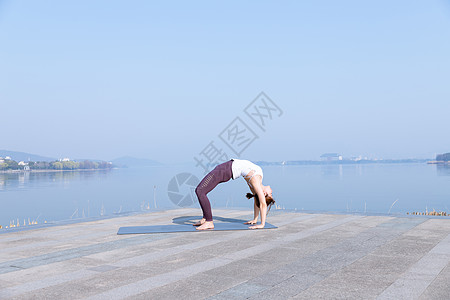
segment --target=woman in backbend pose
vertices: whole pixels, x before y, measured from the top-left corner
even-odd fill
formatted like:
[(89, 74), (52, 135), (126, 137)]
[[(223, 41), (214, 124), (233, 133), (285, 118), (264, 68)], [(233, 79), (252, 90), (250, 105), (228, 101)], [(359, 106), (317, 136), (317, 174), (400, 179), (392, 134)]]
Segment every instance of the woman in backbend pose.
[[(262, 185), (263, 173), (262, 168), (247, 160), (230, 159), (232, 160), (221, 164), (217, 166), (203, 178), (195, 190), (203, 213), (203, 218), (195, 224), (198, 230), (213, 229), (214, 227), (210, 203), (207, 194), (215, 188), (220, 183), (229, 181), (231, 179), (236, 179), (241, 176), (245, 179), (252, 193), (247, 193), (247, 198), (254, 198), (254, 219), (244, 224), (253, 224), (248, 228), (255, 229), (264, 228), (267, 213), (270, 208), (275, 202), (272, 196), (272, 191), (271, 187)], [(257, 225), (258, 215), (261, 214), (261, 224)], [(265, 199), (265, 201), (260, 201), (260, 199)]]

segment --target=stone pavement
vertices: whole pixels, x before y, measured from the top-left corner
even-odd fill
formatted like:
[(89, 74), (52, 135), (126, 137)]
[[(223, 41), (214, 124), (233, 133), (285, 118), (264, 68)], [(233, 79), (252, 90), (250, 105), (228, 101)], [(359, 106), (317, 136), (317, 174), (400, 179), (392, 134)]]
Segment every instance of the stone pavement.
[[(333, 214), (310, 214), (277, 210), (270, 213), (268, 221), (280, 228), (268, 230), (222, 231), (172, 233), (139, 235), (116, 235), (118, 227), (160, 224), (170, 224), (181, 221), (180, 217), (199, 217), (199, 209), (179, 209), (110, 219), (0, 234), (0, 299), (248, 299), (450, 299), (450, 219), (414, 218)], [(253, 213), (249, 211), (216, 209), (213, 214), (222, 218), (248, 220)]]

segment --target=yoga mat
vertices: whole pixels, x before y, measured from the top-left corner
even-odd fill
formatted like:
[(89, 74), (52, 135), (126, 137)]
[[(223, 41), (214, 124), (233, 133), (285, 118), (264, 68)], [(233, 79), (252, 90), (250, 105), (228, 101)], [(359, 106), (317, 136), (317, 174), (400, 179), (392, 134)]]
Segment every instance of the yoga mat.
[[(215, 228), (212, 230), (196, 230), (196, 227), (191, 225), (178, 224), (164, 225), (138, 226), (124, 227), (120, 227), (117, 233), (118, 235), (131, 234), (143, 234), (162, 233), (185, 232), (217, 231), (238, 230), (251, 230), (248, 225), (240, 223), (214, 223)], [(266, 222), (264, 229), (273, 229), (278, 227)], [(256, 230), (262, 230), (260, 229), (253, 229)]]

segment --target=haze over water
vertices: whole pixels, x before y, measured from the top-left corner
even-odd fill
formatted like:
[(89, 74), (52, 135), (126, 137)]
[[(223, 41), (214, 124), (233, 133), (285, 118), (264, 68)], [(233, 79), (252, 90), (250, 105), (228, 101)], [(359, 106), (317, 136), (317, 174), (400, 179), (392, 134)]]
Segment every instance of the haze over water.
[[(281, 208), (314, 211), (374, 213), (390, 213), (404, 215), (408, 212), (432, 210), (449, 212), (450, 186), (450, 168), (441, 166), (422, 164), (362, 164), (354, 165), (264, 166), (264, 183), (272, 186), (277, 203)], [(0, 225), (7, 226), (13, 221), (35, 220), (39, 223), (75, 219), (83, 220), (89, 217), (108, 217), (128, 212), (153, 211), (157, 209), (170, 209), (179, 207), (168, 198), (168, 183), (173, 176), (181, 172), (193, 170), (193, 165), (177, 165), (140, 168), (118, 169), (110, 171), (100, 171), (0, 174), (0, 196), (2, 203), (7, 209), (0, 210)], [(246, 183), (240, 178), (220, 185), (208, 195), (213, 208), (245, 208), (252, 209), (252, 203), (243, 196), (249, 191)], [(190, 187), (182, 185), (179, 193), (187, 194), (191, 191)], [(194, 194), (192, 207), (198, 207), (198, 216), (202, 214)]]

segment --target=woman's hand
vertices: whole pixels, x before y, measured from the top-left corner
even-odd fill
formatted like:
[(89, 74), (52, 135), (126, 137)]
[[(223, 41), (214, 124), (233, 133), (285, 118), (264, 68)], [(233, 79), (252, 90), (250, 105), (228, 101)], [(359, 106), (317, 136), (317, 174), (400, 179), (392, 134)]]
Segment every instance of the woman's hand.
[(255, 220), (251, 220), (244, 223), (245, 224), (256, 224), (257, 222), (257, 220), (253, 219)]
[(252, 226), (248, 227), (251, 229), (263, 229), (264, 227), (264, 225), (262, 224), (257, 225)]

